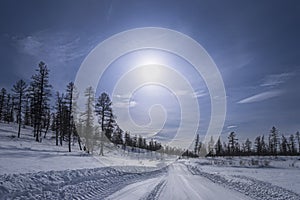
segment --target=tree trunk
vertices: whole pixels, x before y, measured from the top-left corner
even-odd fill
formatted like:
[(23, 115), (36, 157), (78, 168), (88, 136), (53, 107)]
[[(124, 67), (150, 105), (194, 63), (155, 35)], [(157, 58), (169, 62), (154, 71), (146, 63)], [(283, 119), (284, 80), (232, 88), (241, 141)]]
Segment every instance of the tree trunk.
[(69, 142), (68, 144), (69, 152), (71, 152), (71, 131), (70, 131), (68, 136)]
[(56, 133), (56, 146), (58, 146), (58, 131), (57, 127), (55, 131)]
[(100, 144), (100, 155), (103, 156), (104, 156), (103, 148), (104, 144), (103, 139), (104, 141), (104, 133), (105, 132), (101, 131), (101, 137), (100, 141), (101, 139)]
[(78, 142), (80, 150), (82, 151), (81, 140), (79, 134), (78, 136)]

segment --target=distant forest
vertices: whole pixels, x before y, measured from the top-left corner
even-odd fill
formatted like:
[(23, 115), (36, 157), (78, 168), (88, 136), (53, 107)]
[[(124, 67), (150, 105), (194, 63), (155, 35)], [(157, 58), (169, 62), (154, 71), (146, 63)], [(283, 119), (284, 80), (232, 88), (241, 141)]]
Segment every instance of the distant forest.
[[(96, 97), (93, 88), (89, 87), (85, 92), (86, 103), (84, 112), (79, 113), (76, 102), (78, 95), (74, 83), (70, 82), (66, 87), (65, 92), (61, 93), (57, 92), (53, 95), (52, 87), (49, 81), (49, 70), (47, 66), (44, 62), (40, 62), (29, 84), (22, 80), (18, 80), (10, 89), (2, 88), (0, 92), (0, 121), (7, 123), (18, 123), (18, 132), (17, 137), (21, 137), (22, 130), (25, 126), (29, 126), (33, 128), (33, 138), (40, 143), (50, 130), (55, 134), (55, 146), (63, 145), (63, 141), (68, 143), (69, 153), (72, 149), (72, 144), (77, 143), (80, 149), (90, 154), (97, 153), (104, 155), (103, 147), (110, 144), (120, 147), (125, 151), (141, 152), (142, 149), (149, 151), (154, 151), (165, 154), (188, 157), (211, 156), (275, 156), (279, 155), (288, 156), (300, 155), (300, 137), (298, 132), (287, 137), (283, 135), (279, 136), (278, 130), (273, 126), (266, 140), (263, 135), (256, 137), (254, 143), (248, 139), (244, 142), (239, 142), (235, 132), (231, 132), (228, 136), (228, 142), (221, 142), (220, 137), (215, 141), (212, 136), (208, 144), (203, 144), (200, 140), (199, 134), (195, 137), (193, 148), (188, 150), (164, 145), (152, 139), (148, 141), (143, 137), (139, 135), (131, 135), (129, 131), (125, 131), (120, 128), (116, 121), (116, 117), (113, 112), (111, 99), (107, 93), (103, 93)], [(98, 123), (94, 125), (94, 114), (96, 114)], [(55, 102), (54, 106), (50, 106), (50, 102)], [(97, 148), (100, 152), (95, 152)]]
[[(272, 127), (266, 139), (264, 135), (255, 137), (254, 143), (247, 138), (244, 142), (239, 142), (236, 133), (234, 132), (229, 133), (227, 143), (221, 141), (220, 136), (215, 143), (213, 138), (212, 136), (208, 144), (208, 153), (206, 156), (210, 157), (219, 156), (295, 156), (300, 155), (300, 139), (299, 130), (295, 134), (292, 134), (288, 137), (284, 135), (279, 135), (279, 131), (276, 127)], [(195, 141), (195, 145), (194, 154), (199, 156), (199, 150), (203, 144), (199, 141), (199, 137), (198, 135)]]

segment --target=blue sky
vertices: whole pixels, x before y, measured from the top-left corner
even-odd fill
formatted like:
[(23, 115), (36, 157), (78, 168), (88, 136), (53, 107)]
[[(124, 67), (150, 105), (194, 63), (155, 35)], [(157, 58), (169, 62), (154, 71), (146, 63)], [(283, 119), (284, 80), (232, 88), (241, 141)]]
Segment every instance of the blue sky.
[[(124, 1), (120, 0), (110, 1), (61, 1), (57, 0), (51, 1), (22, 1), (8, 0), (1, 1), (0, 12), (0, 63), (1, 67), (0, 80), (0, 87), (9, 87), (17, 80), (22, 78), (28, 81), (39, 61), (43, 60), (47, 63), (51, 71), (51, 82), (55, 90), (64, 90), (64, 85), (74, 80), (81, 63), (91, 50), (102, 41), (119, 32), (138, 27), (163, 27), (179, 31), (191, 37), (203, 46), (210, 55), (220, 70), (225, 85), (227, 97), (227, 114), (223, 134), (236, 130), (240, 138), (253, 137), (260, 134), (268, 134), (269, 129), (274, 125), (279, 128), (280, 132), (290, 134), (300, 130), (300, 86), (299, 82), (300, 68), (300, 1), (224, 1), (201, 1), (197, 0), (181, 1)], [(110, 91), (111, 85), (103, 83), (98, 89)], [(204, 113), (209, 115), (209, 109), (205, 108), (206, 97), (202, 94), (203, 100)], [(205, 94), (206, 88), (198, 85), (199, 91)], [(181, 72), (188, 76), (192, 76), (189, 70)], [(142, 100), (141, 94), (135, 93)], [(203, 119), (204, 125), (207, 119)]]

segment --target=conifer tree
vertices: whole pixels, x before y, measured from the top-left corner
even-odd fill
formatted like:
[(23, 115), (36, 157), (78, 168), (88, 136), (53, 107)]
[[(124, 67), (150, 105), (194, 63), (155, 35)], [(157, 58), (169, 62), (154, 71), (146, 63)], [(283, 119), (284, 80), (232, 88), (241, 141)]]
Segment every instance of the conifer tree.
[(295, 135), (296, 135), (296, 137), (298, 144), (298, 152), (300, 155), (300, 134), (298, 130)]
[(12, 91), (14, 92), (15, 97), (17, 101), (16, 101), (17, 119), (17, 123), (19, 124), (18, 129), (18, 139), (20, 136), (20, 134), (22, 122), (22, 111), (24, 104), (25, 95), (26, 93), (27, 85), (23, 80), (19, 80), (13, 87)]
[(104, 155), (103, 149), (104, 143), (105, 135), (108, 135), (109, 139), (111, 138), (111, 133), (113, 129), (114, 117), (112, 113), (112, 107), (111, 109), (112, 103), (107, 93), (102, 93), (98, 98), (95, 106), (95, 110), (96, 114), (98, 117), (98, 122), (101, 128), (100, 133), (100, 155)]
[(199, 134), (196, 135), (194, 150), (194, 153), (197, 154), (198, 154), (198, 150), (199, 140)]
[(84, 150), (88, 152), (88, 153), (92, 153), (93, 151), (93, 142), (95, 129), (94, 124), (94, 114), (93, 116), (94, 110), (94, 91), (92, 87), (88, 87), (85, 91), (86, 103), (86, 109), (84, 113), (82, 115), (82, 119), (80, 120), (82, 125), (82, 134), (80, 134), (84, 136), (85, 143)]
[(215, 152), (216, 156), (221, 156), (223, 153), (223, 149), (222, 144), (220, 138), (221, 137), (219, 137), (215, 146)]
[(49, 71), (46, 64), (45, 63), (41, 61), (39, 64), (37, 71), (36, 69), (36, 74), (32, 76), (32, 81), (30, 87), (32, 88), (30, 89), (31, 95), (32, 109), (31, 111), (33, 116), (34, 130), (34, 135), (36, 139), (37, 142), (41, 142), (41, 135), (43, 127), (43, 121), (47, 116), (47, 110), (50, 109), (49, 104), (49, 99), (51, 95), (50, 90), (52, 86), (49, 83)]
[(4, 111), (5, 103), (7, 92), (5, 88), (3, 88), (1, 89), (0, 98), (0, 121), (3, 120)]
[(269, 142), (269, 150), (272, 155), (277, 155), (278, 141), (278, 130), (273, 126), (271, 130), (270, 129)]
[(289, 154), (291, 155), (295, 155), (296, 153), (295, 143), (295, 139), (293, 134), (291, 134), (289, 138)]
[(229, 152), (228, 153), (232, 155), (233, 154), (235, 153), (237, 149), (236, 148), (236, 142), (238, 139), (237, 140), (235, 132), (231, 132), (228, 137), (228, 148)]
[(71, 152), (71, 139), (73, 131), (74, 124), (73, 121), (73, 97), (74, 87), (75, 87), (73, 82), (70, 82), (67, 86), (67, 91), (65, 99), (66, 105), (66, 123), (66, 127), (68, 134), (67, 132), (68, 138), (68, 144), (69, 152)]
[(281, 138), (281, 143), (280, 148), (282, 156), (283, 155), (287, 155), (288, 147), (288, 143), (286, 138), (283, 134)]

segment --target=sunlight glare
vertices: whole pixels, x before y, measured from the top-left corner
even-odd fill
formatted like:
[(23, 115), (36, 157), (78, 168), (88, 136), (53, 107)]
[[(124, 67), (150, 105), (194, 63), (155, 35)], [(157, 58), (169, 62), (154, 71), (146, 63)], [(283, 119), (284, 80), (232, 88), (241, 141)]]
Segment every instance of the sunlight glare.
[(141, 72), (141, 78), (144, 80), (152, 81), (159, 80), (161, 77), (162, 71), (160, 66), (154, 65), (149, 65), (147, 66), (143, 66)]

